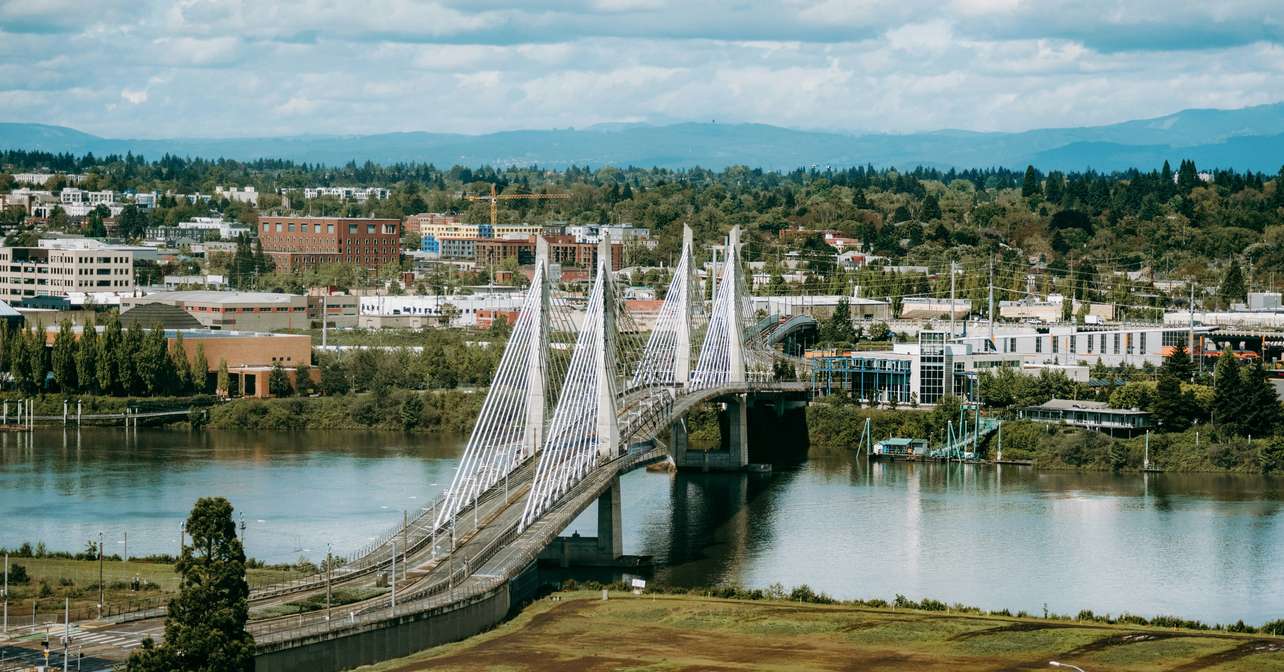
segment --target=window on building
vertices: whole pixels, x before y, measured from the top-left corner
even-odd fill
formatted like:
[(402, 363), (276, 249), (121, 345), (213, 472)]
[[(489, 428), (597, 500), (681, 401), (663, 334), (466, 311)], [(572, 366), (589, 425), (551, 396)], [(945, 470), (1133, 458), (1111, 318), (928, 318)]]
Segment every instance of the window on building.
[(1039, 336), (1034, 336), (1035, 353), (1043, 353), (1043, 337)]
[(1124, 335), (1125, 344), (1126, 352), (1130, 355), (1134, 353), (1133, 334), (1129, 333)]
[(295, 230), (295, 224), (291, 222), (292, 223), (288, 223), (287, 227), (287, 231), (290, 232), (294, 232)]
[(357, 224), (348, 224), (348, 232), (351, 236), (357, 234)]
[(1116, 355), (1120, 354), (1120, 334), (1117, 332), (1113, 334), (1113, 353)]
[(1050, 336), (1051, 353), (1056, 354), (1060, 352), (1059, 340), (1060, 340), (1058, 336), (1052, 335), (1054, 336)]
[(275, 231), (276, 233), (280, 233), (283, 231), (283, 227), (282, 223), (277, 222), (275, 226)]
[(328, 223), (327, 226), (327, 233), (333, 234), (335, 231), (335, 225), (332, 223)]
[(313, 232), (317, 234), (321, 233), (322, 232), (322, 228), (321, 224), (317, 223), (318, 224), (314, 224)]
[(1139, 334), (1139, 353), (1143, 355), (1147, 354), (1147, 335), (1144, 331)]
[(1086, 352), (1091, 353), (1094, 351), (1095, 334), (1089, 333), (1087, 336), (1086, 348)]

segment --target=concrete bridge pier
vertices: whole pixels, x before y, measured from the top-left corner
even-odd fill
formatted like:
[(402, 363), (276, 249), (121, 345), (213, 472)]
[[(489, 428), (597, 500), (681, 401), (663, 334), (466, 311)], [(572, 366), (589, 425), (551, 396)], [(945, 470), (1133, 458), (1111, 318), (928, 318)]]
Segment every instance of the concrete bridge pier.
[(670, 428), (670, 445), (675, 465), (680, 469), (704, 471), (743, 471), (749, 466), (749, 438), (748, 423), (749, 399), (744, 393), (718, 399), (724, 408), (719, 412), (720, 449), (708, 451), (690, 451), (687, 430), (684, 419), (674, 422)]
[(557, 537), (540, 555), (541, 562), (553, 564), (563, 568), (576, 567), (635, 567), (646, 563), (648, 559), (623, 555), (620, 480), (618, 476), (612, 479), (610, 486), (597, 498), (597, 537), (590, 537), (577, 535)]

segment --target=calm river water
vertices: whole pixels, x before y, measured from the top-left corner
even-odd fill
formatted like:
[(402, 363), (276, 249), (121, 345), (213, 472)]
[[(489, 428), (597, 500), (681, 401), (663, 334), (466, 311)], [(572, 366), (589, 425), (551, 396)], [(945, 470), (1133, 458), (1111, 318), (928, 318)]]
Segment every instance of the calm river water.
[[(869, 466), (845, 457), (817, 458), (770, 475), (682, 475), (636, 472), (623, 478), (625, 553), (655, 556), (658, 579), (677, 584), (808, 585), (839, 597), (928, 597), (996, 609), (1109, 612), (1164, 613), (1211, 621), (1284, 619), (1284, 479), (1208, 475), (1151, 476), (1034, 472), (1028, 468), (893, 464)], [(39, 431), (30, 438), (0, 433), (0, 546), (42, 541), (51, 549), (79, 550), (102, 530), (109, 551), (122, 551), (127, 532), (130, 555), (176, 551), (180, 523), (198, 495), (225, 495), (246, 519), (249, 554), (272, 562), (324, 557), (327, 542), (339, 553), (355, 548), (432, 499), (449, 482), (461, 449), (460, 440), (381, 433), (257, 433), (144, 431), (127, 439), (121, 430)], [(573, 527), (586, 535), (596, 532), (592, 508)]]

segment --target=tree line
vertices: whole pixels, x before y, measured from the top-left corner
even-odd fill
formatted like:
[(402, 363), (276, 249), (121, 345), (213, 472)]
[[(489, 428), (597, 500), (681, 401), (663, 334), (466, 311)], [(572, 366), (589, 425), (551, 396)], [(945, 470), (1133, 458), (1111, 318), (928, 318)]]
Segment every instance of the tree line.
[(108, 315), (101, 330), (92, 322), (77, 330), (67, 320), (61, 323), (51, 346), (47, 345), (47, 335), (44, 327), (10, 329), (7, 324), (0, 324), (0, 371), (7, 373), (10, 383), (17, 389), (27, 394), (55, 391), (66, 393), (118, 396), (177, 396), (208, 392), (207, 372), (208, 366), (203, 347), (199, 343), (190, 361), (181, 333), (177, 334), (171, 347), (164, 329), (158, 326), (147, 330), (135, 323), (124, 329), (115, 315)]

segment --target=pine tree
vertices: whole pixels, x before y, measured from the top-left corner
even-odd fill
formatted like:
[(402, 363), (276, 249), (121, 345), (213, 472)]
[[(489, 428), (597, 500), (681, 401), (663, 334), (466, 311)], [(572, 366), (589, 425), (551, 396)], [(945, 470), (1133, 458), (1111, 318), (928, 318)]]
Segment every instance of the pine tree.
[(27, 343), (31, 338), (30, 329), (22, 328), (9, 338), (9, 370), (16, 386), (25, 392), (30, 392), (34, 387), (32, 375), (30, 369), (30, 360), (27, 354)]
[(126, 666), (128, 672), (168, 672), (172, 670), (251, 672), (254, 668), (254, 641), (247, 630), (249, 589), (245, 571), (246, 557), (232, 518), (233, 508), (225, 498), (202, 498), (197, 500), (185, 526), (192, 543), (184, 547), (176, 568), (181, 577), (178, 595), (169, 602), (163, 644), (157, 645), (149, 639), (131, 654)]
[(1218, 358), (1214, 371), (1214, 396), (1212, 408), (1212, 419), (1217, 428), (1232, 434), (1238, 434), (1240, 429), (1239, 421), (1243, 410), (1243, 405), (1240, 387), (1242, 383), (1238, 362), (1228, 346)]
[(1219, 295), (1226, 304), (1245, 301), (1246, 292), (1244, 278), (1241, 269), (1237, 260), (1232, 259), (1231, 264), (1226, 273), (1219, 289)]
[(142, 338), (142, 345), (137, 351), (134, 360), (137, 373), (137, 383), (140, 391), (151, 396), (163, 393), (171, 372), (167, 341), (163, 329), (159, 326), (145, 332)]
[(208, 384), (208, 361), (204, 352), (203, 343), (198, 343), (195, 354), (194, 360), (191, 367), (192, 389), (194, 394), (202, 394), (206, 393)]
[(923, 200), (920, 217), (918, 218), (922, 221), (928, 222), (941, 219), (942, 214), (937, 197), (932, 194), (928, 194)]
[(73, 393), (76, 389), (76, 340), (71, 322), (64, 320), (61, 324), (51, 351), (51, 366), (54, 378), (63, 393)]
[(141, 355), (145, 338), (143, 328), (135, 322), (124, 333), (120, 343), (113, 353), (114, 361), (113, 371), (118, 381), (118, 386), (123, 395), (136, 395), (141, 393), (143, 389), (138, 364), (138, 359)]
[(119, 320), (112, 316), (107, 324), (99, 341), (99, 349), (96, 364), (98, 389), (101, 394), (127, 393), (118, 374), (118, 355), (123, 345), (123, 337)]
[(1185, 343), (1179, 343), (1174, 346), (1172, 351), (1164, 361), (1163, 367), (1179, 381), (1190, 381), (1194, 371), (1194, 366)]
[(192, 389), (192, 368), (188, 359), (181, 332), (177, 332), (173, 349), (169, 353), (170, 367), (174, 373), (172, 386), (174, 394), (183, 395), (190, 393)]
[(1041, 194), (1040, 184), (1038, 175), (1032, 165), (1028, 165), (1024, 176), (1022, 188), (1022, 196), (1025, 198), (1031, 198)]
[(81, 335), (76, 352), (76, 375), (80, 390), (87, 393), (94, 393), (98, 391), (97, 368), (97, 359), (99, 347), (97, 329), (92, 320), (82, 326)]
[(1168, 432), (1183, 432), (1191, 425), (1191, 400), (1183, 394), (1180, 382), (1177, 377), (1168, 370), (1164, 370), (1160, 374), (1156, 388), (1155, 398), (1151, 406), (1152, 413), (1162, 430)]
[(1183, 160), (1180, 165), (1177, 176), (1177, 186), (1179, 191), (1183, 193), (1187, 193), (1201, 183), (1194, 160)]
[(42, 391), (45, 386), (48, 371), (45, 341), (45, 330), (43, 325), (38, 325), (26, 342), (25, 356), (28, 361), (28, 368), (34, 391)]
[(1274, 387), (1267, 378), (1265, 370), (1259, 359), (1240, 367), (1240, 375), (1242, 382), (1241, 395), (1243, 408), (1240, 421), (1242, 434), (1260, 437), (1270, 436), (1276, 432), (1280, 425), (1281, 411), (1279, 399)]

